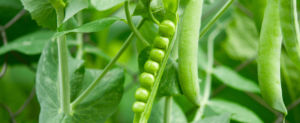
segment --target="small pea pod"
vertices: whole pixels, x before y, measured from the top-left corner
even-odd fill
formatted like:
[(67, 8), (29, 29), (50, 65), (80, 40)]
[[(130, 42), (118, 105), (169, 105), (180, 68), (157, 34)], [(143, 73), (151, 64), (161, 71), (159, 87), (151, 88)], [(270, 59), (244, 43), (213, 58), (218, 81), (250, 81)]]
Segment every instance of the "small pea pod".
[(280, 19), (282, 30), (281, 28), (283, 35), (283, 42), (289, 56), (298, 69), (299, 71), (300, 69), (300, 47), (299, 43), (300, 41), (299, 24), (298, 26), (297, 5), (296, 0), (281, 0), (280, 3)]
[(185, 8), (181, 22), (181, 23), (180, 29), (181, 31), (179, 35), (179, 51), (178, 68), (180, 85), (183, 93), (191, 102), (198, 106), (200, 106), (200, 90), (198, 80), (197, 54), (198, 50), (198, 41), (199, 33), (201, 22), (201, 16), (202, 10), (203, 0), (190, 0)]
[(282, 34), (281, 33), (279, 13), (279, 5), (278, 0), (268, 0), (267, 6), (265, 12), (263, 21), (262, 28), (259, 41), (258, 56), (258, 78), (262, 96), (266, 103), (276, 110), (281, 112), (285, 114), (286, 116), (287, 112), (287, 111), (283, 101), (281, 85), (280, 72), (280, 58)]
[(253, 18), (257, 29), (259, 33), (260, 33), (263, 20), (265, 9), (267, 4), (267, 0), (252, 0), (252, 5), (253, 9), (252, 10), (253, 14)]

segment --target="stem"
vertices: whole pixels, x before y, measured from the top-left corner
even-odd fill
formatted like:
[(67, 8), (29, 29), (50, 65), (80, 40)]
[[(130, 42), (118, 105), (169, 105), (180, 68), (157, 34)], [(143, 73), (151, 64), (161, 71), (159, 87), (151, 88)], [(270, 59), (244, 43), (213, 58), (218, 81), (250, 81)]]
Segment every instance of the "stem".
[(144, 39), (144, 38), (140, 33), (136, 27), (134, 25), (132, 21), (132, 20), (129, 9), (129, 4), (128, 0), (126, 0), (124, 3), (125, 7), (125, 11), (127, 20), (129, 26), (132, 31), (136, 36), (143, 44), (146, 48), (147, 47), (151, 45)]
[(148, 8), (148, 12), (150, 16), (151, 19), (158, 25), (160, 25), (160, 23), (153, 15), (151, 8), (151, 4), (149, 2)]
[[(60, 99), (60, 103), (62, 112), (66, 114), (70, 113), (70, 88), (68, 70), (68, 59), (67, 50), (67, 46), (65, 38), (65, 35), (64, 35), (57, 38), (58, 47), (59, 65), (59, 75)], [(59, 27), (62, 23), (64, 19), (64, 7), (58, 7), (60, 8), (56, 9), (57, 19), (57, 27)]]
[[(76, 33), (76, 39), (78, 44), (77, 49), (76, 59), (80, 60), (82, 58), (83, 54), (83, 33)], [(78, 11), (76, 18), (77, 18), (78, 26), (81, 26), (83, 22), (82, 15), (83, 17), (82, 11), (80, 11), (79, 13)]]
[(195, 122), (196, 121), (200, 120), (204, 113), (204, 110), (209, 100), (211, 89), (211, 76), (213, 69), (214, 55), (214, 41), (215, 37), (219, 34), (220, 30), (221, 29), (217, 28), (209, 35), (208, 40), (208, 63), (206, 73), (206, 78), (205, 83), (204, 94), (203, 98), (201, 102), (201, 106), (196, 115), (193, 121)]
[(290, 110), (296, 106), (300, 103), (300, 98), (298, 98), (298, 99), (288, 106), (287, 105), (287, 110)]
[(165, 102), (165, 112), (164, 119), (164, 123), (171, 123), (171, 119), (172, 107), (172, 103), (173, 97), (171, 96), (167, 96)]
[[(109, 69), (113, 67), (116, 62), (121, 56), (128, 47), (133, 39), (134, 37), (134, 36), (133, 32), (132, 32), (123, 45), (116, 55), (105, 68), (102, 73), (98, 76), (86, 90), (73, 102), (71, 104), (72, 109), (74, 108), (90, 93), (100, 80), (105, 76)], [(144, 20), (143, 18), (137, 26), (137, 28), (140, 28), (143, 24), (145, 22), (145, 18)]]
[(208, 30), (220, 17), (230, 6), (234, 1), (235, 0), (228, 0), (227, 2), (218, 12), (212, 19), (212, 20), (209, 21), (207, 25), (203, 28), (200, 34), (199, 39), (205, 34)]
[(267, 109), (273, 113), (276, 114), (280, 113), (279, 112), (270, 107), (260, 96), (258, 96), (255, 94), (248, 92), (243, 92), (246, 94), (251, 98)]
[[(7, 68), (8, 55), (6, 54), (5, 53), (4, 63), (2, 69), (0, 73), (0, 78), (1, 78), (5, 75)], [(3, 45), (6, 45), (7, 43), (7, 39), (5, 30), (3, 30), (2, 29), (1, 34), (3, 41)]]

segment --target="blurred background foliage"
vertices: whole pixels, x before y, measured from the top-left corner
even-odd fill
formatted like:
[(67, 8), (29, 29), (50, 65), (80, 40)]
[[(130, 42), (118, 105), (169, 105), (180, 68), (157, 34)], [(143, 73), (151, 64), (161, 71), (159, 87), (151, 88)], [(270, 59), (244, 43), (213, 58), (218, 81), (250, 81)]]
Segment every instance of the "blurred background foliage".
[[(258, 45), (259, 33), (255, 25), (253, 18), (253, 9), (252, 0), (236, 0), (233, 5), (229, 8), (205, 35), (200, 39), (199, 44), (198, 62), (199, 66), (199, 78), (205, 81), (205, 72), (207, 61), (207, 41), (210, 34), (214, 29), (221, 27), (221, 31), (215, 39), (214, 48), (214, 53), (215, 67), (224, 66), (228, 67), (233, 74), (228, 78), (237, 78), (242, 81), (246, 81), (258, 85), (257, 70), (257, 65), (256, 61)], [(28, 98), (34, 87), (35, 79), (35, 71), (40, 54), (40, 52), (35, 54), (25, 54), (21, 52), (11, 51), (6, 53), (2, 53), (0, 57), (0, 64), (3, 65), (6, 54), (8, 58), (8, 68), (4, 77), (0, 79), (0, 102), (3, 108), (0, 108), (0, 123), (10, 123), (10, 116), (4, 106), (9, 107), (12, 112), (16, 112)], [(258, 93), (247, 92), (241, 89), (246, 87), (237, 87), (230, 86), (230, 83), (226, 86), (222, 80), (215, 74), (212, 80), (212, 104), (207, 106), (204, 116), (208, 117), (222, 114), (227, 112), (232, 113), (232, 122), (243, 122), (243, 117), (247, 117), (247, 113), (253, 112), (255, 118), (260, 119), (259, 121), (267, 123), (274, 122), (277, 118), (276, 114), (261, 103), (258, 98), (262, 95)], [(129, 26), (125, 23), (121, 21), (117, 21), (113, 25), (106, 29), (98, 32), (84, 34), (85, 52), (83, 59), (85, 60), (85, 67), (92, 68), (103, 69), (118, 51), (131, 32)], [(108, 119), (107, 123), (129, 123), (133, 121), (134, 114), (131, 107), (135, 100), (134, 96), (135, 90), (139, 87), (138, 78), (139, 73), (138, 58), (138, 54), (145, 48), (135, 39), (119, 60), (117, 64), (127, 70), (126, 71), (124, 90), (125, 90), (117, 111)], [(281, 73), (284, 101), (287, 106), (296, 100), (300, 97), (300, 72), (291, 61), (283, 46), (281, 62)], [(10, 27), (6, 31), (8, 42), (12, 42), (18, 38), (37, 31), (44, 30), (49, 30), (41, 27), (32, 19), (30, 14), (27, 11), (23, 16)], [(93, 5), (91, 1), (89, 7), (83, 10), (83, 23), (87, 23), (91, 21), (110, 16), (115, 16), (125, 18), (125, 14), (123, 2), (111, 8), (101, 10), (101, 6)], [(19, 0), (0, 0), (0, 25), (4, 25), (23, 9), (23, 6)], [(177, 118), (183, 120), (178, 122), (191, 121), (196, 111), (195, 106), (188, 101), (183, 95), (175, 96), (172, 109), (185, 115), (187, 117), (180, 117), (182, 114), (174, 114)], [(40, 107), (35, 95), (30, 102), (20, 114), (14, 118), (18, 122), (33, 123), (38, 122)], [(202, 19), (202, 29), (209, 21), (226, 2), (226, 0), (206, 0), (204, 5)], [(147, 41), (151, 43), (157, 33), (158, 26), (151, 21), (147, 20), (141, 28), (140, 31)], [(162, 116), (164, 98), (157, 98), (149, 122), (162, 122), (163, 114)], [(290, 110), (286, 120), (291, 123), (295, 123), (300, 122), (300, 106), (297, 106)], [(132, 14), (139, 1), (135, 0), (130, 5)], [(140, 16), (133, 16), (134, 23), (136, 24), (143, 18)], [(70, 51), (74, 55), (76, 51), (76, 46), (70, 46)], [(75, 38), (75, 34), (69, 34), (71, 38)], [(1, 37), (0, 47), (4, 45)], [(203, 92), (203, 81), (200, 84)], [(160, 12), (155, 15), (160, 17)], [(183, 10), (179, 9), (179, 15)], [(97, 49), (92, 52), (93, 48)], [(228, 25), (222, 26), (224, 24)]]

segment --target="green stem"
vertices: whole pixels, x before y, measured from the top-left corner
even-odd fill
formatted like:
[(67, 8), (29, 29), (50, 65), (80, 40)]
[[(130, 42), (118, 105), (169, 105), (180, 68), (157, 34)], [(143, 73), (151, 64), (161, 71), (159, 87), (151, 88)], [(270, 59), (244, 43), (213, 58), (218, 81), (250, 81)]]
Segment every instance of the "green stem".
[(150, 45), (144, 38), (140, 33), (136, 27), (134, 25), (132, 21), (132, 20), (129, 9), (129, 4), (128, 0), (126, 0), (124, 3), (126, 16), (127, 20), (129, 26), (132, 31), (141, 42), (142, 42), (145, 47), (151, 46)]
[(153, 15), (151, 8), (151, 4), (149, 2), (148, 8), (148, 12), (150, 16), (151, 19), (158, 25), (160, 25), (160, 23)]
[[(76, 59), (80, 60), (81, 58), (82, 60), (83, 52), (83, 33), (76, 33), (76, 39), (78, 44), (77, 49)], [(83, 17), (82, 12), (83, 11), (81, 11), (77, 13), (76, 16), (78, 24), (78, 26), (81, 26), (83, 22), (82, 15)]]
[[(121, 48), (116, 55), (105, 68), (102, 73), (98, 76), (86, 90), (73, 102), (71, 104), (72, 109), (74, 108), (90, 93), (97, 84), (106, 74), (109, 70), (109, 69), (113, 67), (116, 62), (121, 56), (123, 54), (130, 44), (134, 37), (134, 35), (132, 32), (125, 42)], [(145, 18), (144, 20), (143, 18), (137, 26), (137, 28), (140, 28), (143, 24), (145, 22)]]
[(172, 107), (172, 103), (173, 97), (171, 96), (167, 96), (165, 102), (165, 112), (164, 119), (164, 123), (171, 123), (171, 119)]
[[(58, 52), (59, 58), (58, 63), (59, 61), (59, 74), (60, 100), (60, 104), (62, 112), (66, 114), (70, 113), (70, 87), (68, 71), (68, 64), (67, 47), (65, 37), (65, 35), (64, 35), (57, 38), (58, 48)], [(59, 7), (56, 9), (57, 19), (57, 27), (59, 27), (62, 23), (64, 19), (64, 7)]]
[(220, 17), (230, 6), (234, 1), (235, 0), (228, 0), (227, 2), (218, 12), (208, 23), (202, 30), (200, 33), (199, 40), (209, 29)]
[(149, 120), (148, 119), (150, 116), (151, 111), (154, 100), (156, 96), (157, 91), (159, 86), (160, 80), (164, 70), (170, 54), (174, 45), (175, 40), (177, 35), (177, 26), (176, 29), (175, 34), (174, 34), (170, 43), (170, 45), (167, 51), (166, 52), (165, 58), (163, 60), (161, 64), (161, 66), (157, 73), (157, 75), (155, 79), (154, 86), (153, 84), (152, 90), (150, 94), (149, 98), (146, 104), (146, 106), (143, 113), (142, 113), (139, 121), (143, 123), (145, 123)]
[(215, 37), (219, 34), (220, 30), (221, 29), (217, 28), (209, 35), (208, 40), (208, 55), (207, 53), (208, 59), (208, 63), (206, 73), (206, 78), (205, 82), (204, 95), (200, 105), (202, 105), (201, 106), (196, 115), (194, 119), (194, 121), (200, 120), (204, 113), (204, 110), (209, 100), (211, 89), (211, 75), (213, 71), (214, 53), (214, 41)]

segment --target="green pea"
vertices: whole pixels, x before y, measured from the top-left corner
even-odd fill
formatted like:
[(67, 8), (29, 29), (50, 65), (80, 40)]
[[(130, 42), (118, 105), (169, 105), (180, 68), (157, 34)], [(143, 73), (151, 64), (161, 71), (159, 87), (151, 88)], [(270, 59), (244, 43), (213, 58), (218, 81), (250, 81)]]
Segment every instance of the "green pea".
[(136, 101), (133, 105), (132, 109), (134, 113), (142, 113), (144, 111), (146, 104), (144, 102)]
[(281, 112), (285, 114), (286, 116), (287, 112), (287, 111), (283, 101), (281, 86), (280, 71), (280, 63), (281, 43), (282, 37), (280, 24), (279, 9), (278, 4), (279, 6), (278, 0), (268, 0), (266, 10), (264, 16), (261, 33), (260, 35), (258, 51), (258, 77), (261, 93), (263, 98), (266, 102), (269, 105), (276, 110)]
[(151, 60), (150, 60), (146, 61), (146, 62), (144, 66), (145, 71), (151, 73), (156, 73), (158, 71), (159, 67), (159, 63), (156, 62)]
[(154, 42), (154, 47), (160, 48), (163, 49), (165, 49), (163, 48), (167, 49), (169, 44), (169, 38), (161, 36), (159, 36), (159, 35), (155, 37)]
[(163, 50), (155, 48), (153, 48), (150, 53), (150, 58), (155, 61), (159, 62), (162, 61), (163, 57), (164, 59), (165, 53)]
[(159, 26), (159, 31), (162, 35), (166, 36), (170, 36), (174, 34), (175, 30), (175, 25), (172, 21), (168, 20), (164, 20)]
[(144, 72), (140, 75), (140, 76), (139, 80), (142, 85), (145, 86), (153, 86), (155, 79), (154, 75), (150, 73)]
[(201, 22), (201, 14), (203, 2), (203, 0), (190, 0), (185, 8), (182, 18), (181, 25), (181, 30), (179, 33), (179, 42), (178, 57), (179, 55), (178, 64), (178, 72), (180, 85), (183, 93), (191, 102), (198, 106), (200, 106), (200, 90), (198, 80), (198, 67), (197, 63), (198, 43), (199, 33)]
[(135, 99), (139, 101), (146, 102), (147, 102), (147, 101), (149, 97), (149, 93), (146, 89), (142, 88), (138, 88), (136, 91), (135, 95)]

